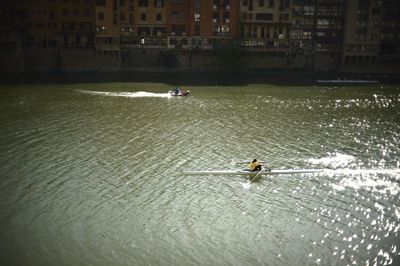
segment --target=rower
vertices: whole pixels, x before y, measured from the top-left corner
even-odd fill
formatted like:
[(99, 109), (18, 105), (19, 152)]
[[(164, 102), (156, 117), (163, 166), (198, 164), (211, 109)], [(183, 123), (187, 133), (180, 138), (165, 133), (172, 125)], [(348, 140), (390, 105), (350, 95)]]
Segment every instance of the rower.
[(257, 162), (257, 159), (255, 159), (248, 165), (248, 169), (251, 171), (261, 171), (262, 166), (264, 166), (264, 164), (261, 164)]
[[(265, 166), (267, 165), (258, 162), (257, 159), (255, 159), (248, 165), (248, 169), (246, 170), (253, 171), (260, 171), (262, 170), (262, 166), (266, 167)], [(270, 172), (271, 170), (267, 168), (266, 168), (263, 170)]]

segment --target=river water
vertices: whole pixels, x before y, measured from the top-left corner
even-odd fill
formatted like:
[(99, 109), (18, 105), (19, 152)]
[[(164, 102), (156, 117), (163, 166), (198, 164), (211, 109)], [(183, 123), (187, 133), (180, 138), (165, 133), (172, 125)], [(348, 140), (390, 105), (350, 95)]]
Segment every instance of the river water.
[[(167, 92), (174, 84), (160, 82), (99, 82), (4, 85), (0, 86), (0, 265), (353, 265), (400, 265), (400, 149), (400, 86), (381, 84), (362, 86), (296, 86), (251, 82), (244, 84), (179, 84), (193, 93), (190, 97), (168, 97)], [(257, 177), (252, 183), (252, 177), (217, 175), (192, 176), (182, 174), (183, 170), (237, 169), (245, 166), (235, 163), (253, 159), (265, 160), (272, 169), (294, 169), (311, 168), (324, 169), (323, 173), (268, 176)]]

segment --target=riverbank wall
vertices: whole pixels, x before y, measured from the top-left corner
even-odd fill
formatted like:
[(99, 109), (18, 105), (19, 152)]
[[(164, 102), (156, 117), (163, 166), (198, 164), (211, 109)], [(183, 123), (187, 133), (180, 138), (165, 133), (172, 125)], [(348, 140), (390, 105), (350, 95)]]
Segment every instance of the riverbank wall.
[(178, 51), (163, 49), (135, 49), (119, 51), (112, 53), (101, 52), (93, 48), (48, 48), (32, 47), (28, 48), (11, 43), (0, 43), (0, 73), (23, 73), (35, 71), (44, 72), (86, 72), (91, 71), (102, 72), (117, 71), (115, 72), (138, 71), (161, 72), (159, 71), (176, 72), (188, 71), (199, 72), (222, 71), (239, 72), (248, 71), (289, 70), (348, 73), (371, 74), (400, 74), (400, 59), (392, 58), (380, 58), (372, 62), (357, 61), (345, 62), (336, 55), (323, 54), (305, 55), (295, 55), (241, 52), (237, 57), (222, 56), (214, 51)]

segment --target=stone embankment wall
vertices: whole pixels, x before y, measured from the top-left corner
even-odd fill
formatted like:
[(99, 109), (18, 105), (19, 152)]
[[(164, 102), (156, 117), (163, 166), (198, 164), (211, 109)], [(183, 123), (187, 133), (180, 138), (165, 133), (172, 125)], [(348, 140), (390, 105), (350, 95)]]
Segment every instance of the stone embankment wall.
[(96, 70), (97, 63), (96, 50), (93, 48), (80, 48), (76, 49), (72, 48), (64, 48), (60, 50), (59, 56), (60, 60), (59, 62), (60, 70), (67, 71), (92, 71)]
[(0, 43), (0, 73), (20, 73), (24, 71), (24, 56), (23, 49), (19, 47), (16, 46), (15, 43)]
[(47, 71), (55, 69), (60, 67), (60, 62), (59, 53), (58, 49), (54, 48), (24, 48), (25, 58), (25, 70), (30, 71)]
[[(25, 48), (18, 42), (1, 42), (0, 47), (0, 73), (19, 73), (33, 71), (42, 71), (46, 72), (53, 71), (67, 72), (82, 71), (128, 71), (132, 70), (151, 71), (175, 70), (210, 71), (226, 68), (216, 52), (210, 51), (195, 51), (156, 49), (127, 49), (120, 52), (98, 51), (94, 48), (41, 48), (37, 47)], [(302, 55), (277, 55), (258, 53), (244, 53), (237, 60), (237, 65), (250, 70), (285, 69), (311, 70), (318, 71), (335, 71), (359, 73), (386, 73), (391, 74), (400, 72), (400, 60), (391, 58), (379, 58), (373, 61), (363, 62), (350, 62), (344, 63), (338, 55), (326, 54)]]
[(52, 71), (95, 71), (97, 66), (96, 49), (77, 49), (41, 48), (35, 47), (22, 49), (13, 44), (5, 45), (3, 42), (0, 46), (0, 73), (21, 73), (25, 71), (41, 71), (45, 72)]
[[(341, 64), (341, 71), (349, 73), (367, 73), (400, 74), (400, 60), (394, 60), (390, 58), (381, 58), (379, 59), (365, 61), (347, 62)], [(372, 73), (371, 69), (375, 70)]]

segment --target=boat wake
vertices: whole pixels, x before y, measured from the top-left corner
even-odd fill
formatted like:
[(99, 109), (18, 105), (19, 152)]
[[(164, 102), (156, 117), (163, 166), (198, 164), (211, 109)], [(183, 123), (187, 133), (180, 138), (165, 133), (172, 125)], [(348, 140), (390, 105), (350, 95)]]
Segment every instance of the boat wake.
[(400, 178), (400, 169), (396, 168), (363, 168), (358, 164), (356, 159), (354, 156), (338, 153), (328, 153), (328, 156), (316, 159), (308, 159), (307, 162), (316, 166), (325, 168), (323, 173), (330, 176), (333, 175), (349, 175), (353, 176), (356, 175), (367, 176), (374, 175), (388, 175)]
[(333, 182), (331, 184), (332, 188), (336, 190), (345, 190), (346, 188), (361, 189), (383, 193), (389, 193), (393, 195), (400, 194), (400, 169), (396, 168), (386, 168), (382, 167), (376, 168), (361, 168), (354, 156), (338, 153), (329, 153), (327, 157), (316, 159), (309, 159), (307, 162), (317, 166), (323, 166), (324, 168), (323, 175), (333, 178)]
[(362, 189), (383, 194), (387, 194), (396, 195), (400, 194), (400, 169), (337, 169), (335, 170), (325, 170), (324, 174), (331, 177), (338, 177), (337, 182), (331, 183), (332, 188), (339, 191), (345, 190), (347, 188), (351, 188), (357, 190)]
[(168, 93), (157, 93), (141, 91), (133, 92), (114, 92), (96, 91), (80, 90), (81, 93), (96, 95), (108, 96), (117, 97), (137, 98), (150, 97), (169, 98), (172, 96)]
[(386, 175), (394, 177), (394, 180), (400, 182), (400, 169), (331, 169), (325, 169), (323, 173), (329, 176), (340, 175), (356, 176), (355, 175), (361, 176), (382, 175)]
[(312, 164), (315, 165), (321, 165), (326, 167), (333, 168), (333, 169), (347, 167), (352, 166), (356, 166), (356, 159), (354, 156), (335, 152), (336, 153), (330, 153), (325, 157), (320, 158), (316, 159), (308, 159), (307, 162)]

